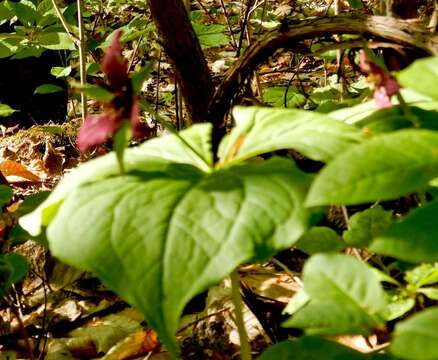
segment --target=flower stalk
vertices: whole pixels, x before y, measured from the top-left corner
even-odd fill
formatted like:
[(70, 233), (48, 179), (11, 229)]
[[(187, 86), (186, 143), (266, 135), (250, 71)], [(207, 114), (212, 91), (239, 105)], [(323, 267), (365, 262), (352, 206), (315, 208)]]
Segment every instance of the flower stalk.
[(231, 282), (232, 299), (234, 307), (235, 318), (240, 340), (240, 356), (242, 360), (252, 360), (251, 350), (245, 326), (243, 312), (243, 302), (242, 297), (240, 291), (240, 279), (237, 268), (230, 274)]

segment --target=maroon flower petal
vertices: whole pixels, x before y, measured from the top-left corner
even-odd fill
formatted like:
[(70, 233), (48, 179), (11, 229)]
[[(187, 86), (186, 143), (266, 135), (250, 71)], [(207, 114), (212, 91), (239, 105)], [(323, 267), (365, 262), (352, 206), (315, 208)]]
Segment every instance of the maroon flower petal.
[(391, 96), (395, 94), (400, 90), (400, 86), (397, 81), (393, 78), (387, 75), (386, 75), (383, 80), (382, 86), (384, 87), (386, 92), (389, 95), (387, 96)]
[(113, 114), (104, 113), (99, 115), (89, 115), (80, 129), (77, 139), (77, 144), (81, 152), (84, 152), (95, 146), (102, 144), (115, 134), (122, 124), (122, 119), (121, 119)]
[(137, 139), (141, 139), (151, 135), (151, 131), (150, 127), (146, 124), (140, 121), (140, 111), (139, 102), (137, 98), (134, 98), (132, 104), (130, 117), (130, 121), (132, 130), (133, 138)]
[(101, 67), (103, 71), (107, 77), (110, 88), (113, 92), (120, 92), (126, 90), (126, 87), (129, 82), (128, 69), (128, 65), (127, 61), (123, 58), (122, 54), (122, 50), (120, 42), (120, 38), (122, 35), (122, 31), (118, 31), (113, 35), (112, 43), (107, 50), (105, 55), (102, 61)]

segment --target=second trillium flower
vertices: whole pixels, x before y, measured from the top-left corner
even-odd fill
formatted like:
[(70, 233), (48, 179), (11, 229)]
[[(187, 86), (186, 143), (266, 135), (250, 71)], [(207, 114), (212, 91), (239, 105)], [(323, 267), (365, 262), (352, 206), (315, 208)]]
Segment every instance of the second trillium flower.
[(372, 61), (367, 55), (365, 51), (361, 51), (360, 56), (360, 68), (363, 73), (367, 74), (370, 86), (374, 91), (374, 98), (376, 105), (380, 108), (386, 108), (392, 106), (391, 97), (397, 93), (400, 89), (398, 82), (383, 68)]

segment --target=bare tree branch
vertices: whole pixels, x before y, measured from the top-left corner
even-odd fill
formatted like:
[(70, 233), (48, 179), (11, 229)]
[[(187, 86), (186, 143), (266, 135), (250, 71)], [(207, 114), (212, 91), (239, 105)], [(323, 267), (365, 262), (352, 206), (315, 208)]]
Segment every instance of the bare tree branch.
[(258, 65), (267, 60), (279, 49), (284, 48), (293, 49), (298, 47), (301, 40), (337, 34), (359, 34), (365, 39), (375, 38), (423, 51), (426, 54), (438, 54), (438, 37), (436, 33), (432, 34), (415, 22), (379, 16), (370, 16), (346, 14), (334, 17), (328, 17), (285, 23), (277, 30), (271, 31), (250, 46), (245, 53), (227, 73), (223, 82), (217, 89), (210, 105), (210, 114), (214, 114), (217, 119), (223, 119), (233, 99), (238, 92), (242, 84)]

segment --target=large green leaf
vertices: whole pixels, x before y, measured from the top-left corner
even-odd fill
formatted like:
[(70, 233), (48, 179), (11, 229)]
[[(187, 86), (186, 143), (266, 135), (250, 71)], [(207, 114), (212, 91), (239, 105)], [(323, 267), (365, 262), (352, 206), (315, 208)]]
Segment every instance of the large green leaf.
[(349, 245), (353, 247), (366, 247), (371, 241), (391, 224), (392, 220), (392, 213), (383, 209), (380, 205), (354, 214), (349, 220), (349, 229), (343, 233), (343, 240)]
[(388, 357), (380, 355), (371, 355), (363, 354), (333, 341), (328, 340), (321, 337), (311, 336), (307, 336), (296, 340), (282, 342), (271, 347), (260, 356), (257, 360), (336, 360), (351, 360), (380, 359), (389, 359)]
[(36, 11), (36, 7), (31, 1), (27, 0), (23, 0), (16, 2), (8, 1), (4, 3), (7, 8), (24, 24), (30, 26), (34, 24), (37, 20), (39, 16), (38, 12)]
[(290, 109), (282, 109), (251, 107), (236, 107), (233, 111), (233, 115), (236, 122), (236, 126), (220, 145), (219, 152), (219, 157), (222, 163), (231, 164), (265, 153), (288, 148), (297, 150), (305, 156), (314, 160), (328, 161), (352, 145), (361, 141), (362, 135), (358, 128), (344, 124), (330, 118), (326, 115), (302, 110)]
[(221, 46), (229, 44), (229, 38), (226, 32), (227, 31), (225, 26), (221, 24), (212, 24), (208, 25), (197, 23), (192, 23), (193, 27), (198, 38), (200, 44), (203, 49), (208, 48)]
[(283, 314), (293, 315), (310, 301), (310, 299), (309, 295), (305, 292), (304, 288), (301, 288), (300, 290), (296, 292), (287, 305), (283, 310)]
[[(346, 107), (327, 113), (330, 117), (349, 124), (359, 124), (363, 121), (368, 118), (375, 120), (386, 113), (390, 112), (390, 118), (394, 118), (394, 114), (403, 110), (398, 107), (398, 100), (395, 98), (391, 99), (395, 107), (387, 109), (389, 111), (382, 111), (382, 109), (377, 108), (375, 101), (373, 100), (350, 107)], [(415, 107), (425, 110), (429, 110), (438, 111), (438, 102), (409, 88), (405, 89), (401, 89), (401, 93), (405, 102), (408, 106)], [(422, 116), (415, 110), (413, 110), (414, 114)], [(379, 126), (375, 125), (380, 129), (386, 125)], [(384, 120), (385, 123), (388, 120)], [(393, 120), (389, 120), (391, 123)]]
[[(212, 126), (208, 123), (198, 124), (180, 132), (178, 137), (174, 134), (163, 137), (151, 139), (140, 146), (141, 152), (148, 156), (152, 156), (170, 161), (189, 164), (197, 167), (206, 172), (211, 172), (213, 164), (213, 156), (211, 150), (211, 134)], [(187, 148), (187, 143), (191, 147)]]
[(310, 255), (317, 253), (326, 252), (337, 252), (343, 249), (347, 246), (340, 236), (332, 229), (327, 227), (319, 226), (315, 226), (308, 230), (298, 241), (295, 245), (295, 247), (301, 250)]
[[(377, 134), (407, 128), (413, 128), (414, 124), (409, 120), (401, 107), (397, 106), (393, 106), (393, 107), (381, 109), (372, 113), (372, 114), (355, 123), (355, 125), (360, 127), (370, 134)], [(422, 129), (438, 130), (438, 111), (425, 110), (415, 106), (410, 106), (409, 109), (412, 115), (416, 117), (418, 123)]]
[(434, 202), (423, 207), (418, 208), (412, 211), (406, 218), (399, 222), (393, 224), (370, 244), (370, 248), (372, 251), (396, 257), (403, 260), (415, 262), (434, 262), (438, 261), (438, 228), (437, 224), (438, 214), (438, 202)]
[(75, 50), (76, 46), (71, 38), (67, 33), (63, 32), (43, 32), (39, 34), (37, 40), (38, 44), (47, 49), (54, 50)]
[(413, 309), (415, 305), (415, 299), (410, 297), (405, 294), (400, 294), (400, 291), (394, 290), (388, 290), (385, 292), (387, 303), (386, 309), (383, 312), (383, 316), (386, 321), (391, 321), (396, 319), (404, 315), (409, 311)]
[(378, 313), (385, 309), (384, 293), (377, 277), (370, 267), (364, 263), (352, 257), (334, 254), (321, 254), (312, 256), (304, 266), (303, 275), (304, 289), (310, 298), (310, 302), (295, 313), (290, 319), (285, 322), (283, 326), (303, 328), (310, 334), (366, 334), (383, 323)]
[(303, 95), (296, 89), (292, 87), (280, 86), (273, 87), (268, 87), (263, 90), (263, 101), (275, 107), (279, 107), (281, 108), (285, 107), (289, 107), (293, 108), (303, 106), (306, 102), (306, 97)]
[(173, 164), (162, 170), (134, 172), (123, 176), (115, 176), (71, 190), (48, 228), (49, 245), (53, 254), (68, 264), (93, 272), (106, 284), (130, 303), (142, 311), (147, 321), (158, 330), (161, 338), (170, 350), (175, 352), (174, 335), (177, 329), (179, 317), (185, 305), (193, 296), (218, 282), (241, 263), (254, 259), (262, 259), (292, 245), (307, 229), (310, 215), (302, 205), (309, 182), (309, 176), (297, 169), (290, 160), (274, 158), (268, 161), (255, 164), (238, 166), (218, 171), (209, 175), (190, 165)]
[(429, 57), (431, 58), (421, 59), (416, 61), (407, 68), (403, 70), (398, 74), (397, 79), (402, 86), (413, 89), (418, 92), (434, 99), (438, 101), (438, 90), (436, 86), (438, 79), (438, 57)]
[(422, 287), (426, 285), (430, 285), (438, 283), (438, 262), (431, 264), (422, 264), (410, 270), (405, 272), (405, 278), (406, 282), (418, 288)]
[(436, 287), (425, 287), (417, 290), (418, 293), (421, 293), (427, 297), (432, 300), (438, 301), (438, 288)]
[(397, 324), (393, 336), (393, 340), (390, 348), (392, 353), (397, 356), (404, 359), (421, 360), (438, 359), (438, 307), (434, 307), (423, 311), (404, 321)]
[[(208, 165), (212, 163), (212, 156), (209, 152), (210, 146), (210, 138), (211, 124), (198, 124), (180, 132), (178, 137), (174, 135), (167, 135), (150, 140), (137, 147), (126, 149), (124, 156), (125, 167), (126, 171), (138, 170), (163, 171), (173, 162), (194, 165), (205, 171), (211, 171)], [(40, 234), (43, 227), (48, 225), (57, 211), (59, 205), (69, 192), (83, 184), (105, 178), (119, 173), (119, 166), (114, 153), (106, 155), (87, 162), (78, 167), (62, 180), (47, 199), (32, 213), (20, 219), (20, 223), (31, 235), (36, 236)], [(195, 155), (194, 150), (199, 154), (202, 159)]]
[(26, 36), (13, 33), (0, 33), (0, 58), (3, 58), (8, 57), (15, 54), (17, 51), (19, 47), (21, 42), (26, 41)]
[(357, 204), (397, 198), (408, 193), (420, 190), (426, 187), (428, 183), (438, 175), (438, 132), (425, 130), (401, 130), (394, 133), (382, 135), (351, 148), (337, 157), (323, 169), (313, 183), (306, 202), (309, 206), (335, 204)]

